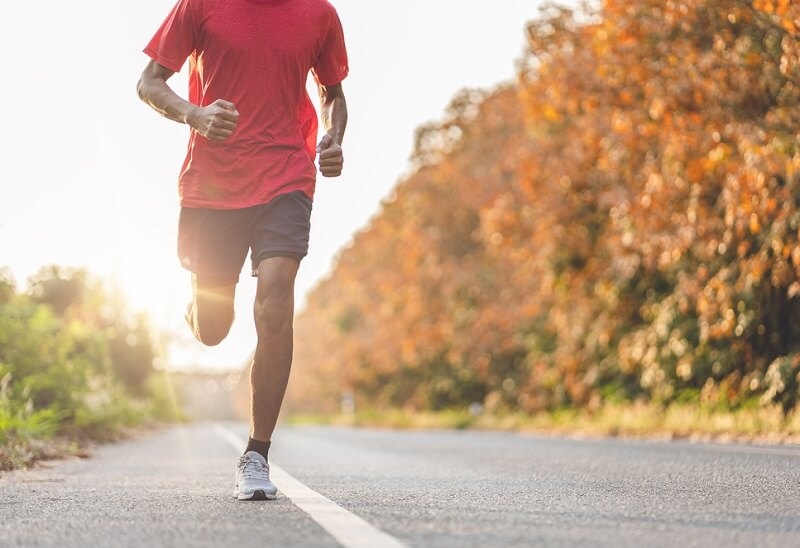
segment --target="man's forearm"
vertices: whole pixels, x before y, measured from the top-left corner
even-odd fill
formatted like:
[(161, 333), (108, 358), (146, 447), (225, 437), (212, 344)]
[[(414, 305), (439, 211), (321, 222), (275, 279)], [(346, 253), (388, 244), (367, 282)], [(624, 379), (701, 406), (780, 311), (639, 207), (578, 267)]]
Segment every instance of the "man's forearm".
[(343, 140), (348, 118), (346, 99), (339, 86), (331, 90), (321, 90), (321, 117), (325, 131), (328, 133), (337, 144), (341, 145)]
[(139, 97), (152, 108), (168, 119), (181, 123), (189, 123), (188, 118), (197, 107), (191, 103), (185, 100), (175, 93), (164, 80), (158, 79), (151, 79), (149, 80), (140, 80), (137, 89)]

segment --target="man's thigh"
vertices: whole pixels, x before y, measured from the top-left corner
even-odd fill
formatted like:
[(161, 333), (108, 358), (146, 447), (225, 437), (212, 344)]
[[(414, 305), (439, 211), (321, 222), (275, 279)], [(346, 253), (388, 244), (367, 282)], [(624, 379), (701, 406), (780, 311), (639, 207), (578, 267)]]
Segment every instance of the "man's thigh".
[(295, 191), (278, 197), (261, 207), (253, 221), (253, 226), (250, 237), (251, 259), (253, 276), (258, 276), (259, 267), (266, 259), (282, 257), (294, 259), (298, 263), (306, 256), (309, 247), (310, 221), (312, 206), (312, 200), (301, 191)]
[(254, 208), (230, 210), (223, 210), (183, 207), (180, 212), (178, 231), (178, 254), (182, 266), (193, 273), (193, 277), (203, 288), (231, 286), (237, 283), (249, 249), (251, 227), (255, 212)]

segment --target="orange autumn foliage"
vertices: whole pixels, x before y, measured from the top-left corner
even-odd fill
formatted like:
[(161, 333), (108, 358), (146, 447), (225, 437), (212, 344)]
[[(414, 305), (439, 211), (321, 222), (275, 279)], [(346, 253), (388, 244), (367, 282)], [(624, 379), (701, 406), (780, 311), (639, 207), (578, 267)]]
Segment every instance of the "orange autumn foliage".
[(317, 286), (296, 323), (300, 344), (288, 402), (296, 409), (334, 409), (344, 391), (366, 406), (438, 409), (480, 403), (491, 409), (536, 410), (570, 406), (596, 407), (609, 400), (699, 400), (715, 405), (734, 406), (758, 399), (794, 408), (800, 387), (800, 105), (800, 5), (787, 1), (697, 0), (606, 0), (598, 7), (576, 11), (550, 6), (528, 26), (528, 51), (519, 61), (519, 83), (487, 91), (467, 90), (455, 98), (443, 120), (420, 128), (412, 161), (416, 168), (340, 255), (331, 275)]

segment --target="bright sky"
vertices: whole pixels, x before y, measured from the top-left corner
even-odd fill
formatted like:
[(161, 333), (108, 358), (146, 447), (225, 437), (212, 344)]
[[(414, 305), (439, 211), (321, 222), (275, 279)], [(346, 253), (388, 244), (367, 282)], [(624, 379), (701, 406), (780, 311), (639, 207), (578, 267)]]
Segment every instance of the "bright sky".
[[(231, 369), (245, 365), (256, 343), (250, 314), (255, 283), (246, 273), (241, 277), (237, 299), (237, 318), (227, 341), (210, 349), (193, 342), (181, 318), (190, 296), (189, 274), (180, 267), (174, 252), (178, 209), (176, 179), (184, 155), (188, 128), (162, 118), (137, 99), (134, 86), (147, 59), (141, 50), (171, 8), (174, 0), (109, 0), (86, 2), (11, 2), (4, 6), (0, 27), (0, 51), (5, 51), (0, 123), (0, 265), (9, 267), (20, 285), (43, 265), (86, 266), (93, 274), (120, 286), (134, 309), (148, 312), (157, 329), (171, 333), (175, 341), (169, 348), (169, 360), (173, 368)], [(297, 279), (298, 308), (302, 308), (304, 295), (329, 271), (338, 252), (349, 243), (352, 233), (365, 226), (406, 170), (416, 126), (440, 118), (451, 97), (463, 87), (491, 87), (515, 77), (515, 62), (523, 51), (525, 22), (537, 16), (540, 0), (407, 0), (400, 2), (333, 0), (343, 23), (352, 72), (343, 85), (348, 100), (349, 120), (344, 146), (345, 172), (339, 179), (318, 179), (313, 215), (310, 250)], [(186, 97), (186, 67), (170, 81), (178, 93)]]

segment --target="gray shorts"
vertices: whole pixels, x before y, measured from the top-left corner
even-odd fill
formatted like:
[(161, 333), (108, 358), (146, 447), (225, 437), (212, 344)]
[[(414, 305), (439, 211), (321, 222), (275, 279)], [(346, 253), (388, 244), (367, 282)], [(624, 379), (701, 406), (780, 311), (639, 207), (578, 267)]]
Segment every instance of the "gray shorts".
[(312, 201), (303, 191), (294, 191), (277, 197), (266, 204), (240, 209), (227, 210), (181, 207), (178, 230), (178, 255), (183, 267), (195, 274), (200, 281), (212, 285), (227, 285), (237, 283), (249, 250), (252, 266), (252, 275), (257, 276), (258, 266), (263, 259), (279, 256), (295, 258), (299, 263), (308, 253)]

